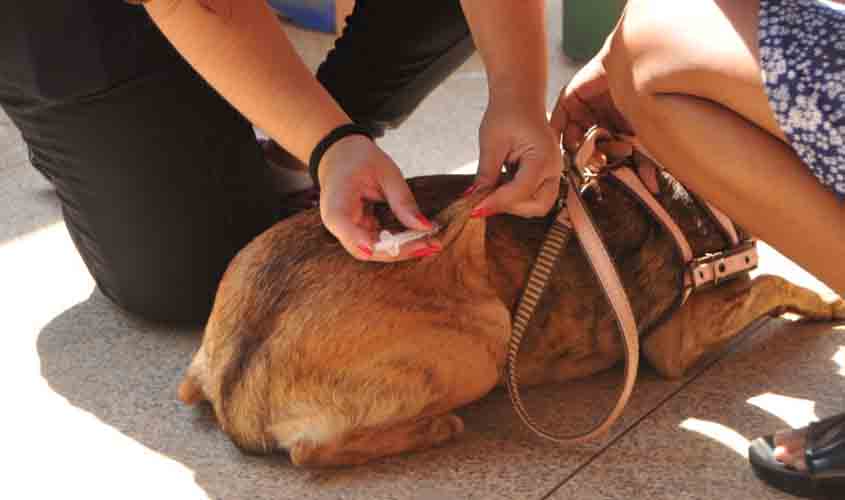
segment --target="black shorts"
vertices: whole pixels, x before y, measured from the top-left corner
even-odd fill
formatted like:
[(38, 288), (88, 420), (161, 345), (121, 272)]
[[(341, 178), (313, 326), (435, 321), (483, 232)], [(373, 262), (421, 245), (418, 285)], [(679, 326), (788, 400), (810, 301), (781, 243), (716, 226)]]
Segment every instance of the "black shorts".
[[(156, 30), (143, 9), (114, 0), (78, 3), (70, 0), (46, 2), (36, 0), (0, 6), (0, 104), (21, 131), (34, 165), (53, 183), (61, 199), (66, 226), (101, 291), (122, 307), (152, 320), (202, 322), (207, 318), (219, 280), (233, 254), (276, 221), (282, 208), (269, 183), (267, 167), (250, 124), (199, 77)], [(398, 125), (430, 91), (472, 54), (474, 47), (458, 1), (400, 2), (393, 0), (358, 0), (345, 30), (318, 71), (318, 78), (353, 119), (381, 134), (385, 128)]]

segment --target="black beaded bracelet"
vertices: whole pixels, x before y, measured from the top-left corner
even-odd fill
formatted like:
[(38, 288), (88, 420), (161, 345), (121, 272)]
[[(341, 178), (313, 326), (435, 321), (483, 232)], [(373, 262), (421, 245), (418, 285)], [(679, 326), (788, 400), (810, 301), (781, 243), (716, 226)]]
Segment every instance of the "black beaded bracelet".
[(319, 188), (318, 169), (323, 156), (328, 149), (335, 143), (346, 136), (353, 135), (363, 135), (373, 140), (373, 135), (366, 127), (353, 123), (349, 123), (337, 127), (328, 133), (314, 148), (310, 156), (308, 170), (315, 187)]

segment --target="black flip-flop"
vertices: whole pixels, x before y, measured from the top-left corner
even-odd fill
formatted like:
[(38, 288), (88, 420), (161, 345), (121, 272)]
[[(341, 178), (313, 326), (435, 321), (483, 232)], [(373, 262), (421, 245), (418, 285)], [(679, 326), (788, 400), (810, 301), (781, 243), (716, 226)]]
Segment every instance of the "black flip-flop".
[(808, 429), (805, 444), (805, 455), (808, 471), (799, 471), (778, 461), (774, 456), (774, 436), (767, 436), (754, 440), (749, 447), (749, 460), (756, 475), (767, 484), (792, 495), (808, 498), (816, 497), (838, 499), (845, 499), (845, 412), (811, 424)]

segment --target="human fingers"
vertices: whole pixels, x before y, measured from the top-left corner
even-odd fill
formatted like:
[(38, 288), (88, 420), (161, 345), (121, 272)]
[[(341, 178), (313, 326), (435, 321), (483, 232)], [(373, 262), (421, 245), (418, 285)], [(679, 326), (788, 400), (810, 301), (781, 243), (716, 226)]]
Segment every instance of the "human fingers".
[(398, 220), (408, 228), (423, 231), (432, 229), (432, 223), (422, 213), (407, 182), (396, 165), (386, 165), (382, 170), (378, 180), (383, 197)]
[(485, 217), (500, 213), (505, 213), (525, 217), (538, 217), (547, 214), (554, 204), (558, 196), (560, 180), (559, 172), (556, 170), (551, 174), (546, 170), (533, 166), (524, 166), (519, 168), (513, 180), (500, 186), (496, 189), (475, 208), (472, 215), (476, 217)]

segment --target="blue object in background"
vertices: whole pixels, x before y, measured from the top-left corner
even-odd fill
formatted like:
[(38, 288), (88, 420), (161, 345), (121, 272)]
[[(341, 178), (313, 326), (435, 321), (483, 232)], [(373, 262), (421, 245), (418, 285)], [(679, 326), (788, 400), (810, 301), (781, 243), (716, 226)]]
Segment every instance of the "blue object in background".
[(305, 28), (316, 30), (329, 33), (335, 33), (336, 29), (336, 9), (334, 0), (268, 0), (271, 7), (285, 17), (289, 18), (294, 23)]

